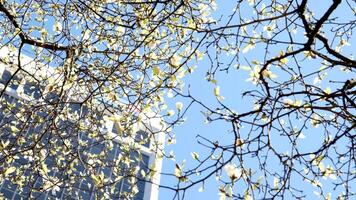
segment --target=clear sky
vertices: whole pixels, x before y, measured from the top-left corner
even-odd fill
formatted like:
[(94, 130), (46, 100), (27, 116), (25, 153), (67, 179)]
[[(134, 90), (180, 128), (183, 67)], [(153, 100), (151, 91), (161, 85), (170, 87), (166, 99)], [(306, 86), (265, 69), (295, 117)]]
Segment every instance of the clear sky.
[[(228, 72), (218, 72), (214, 78), (218, 81), (215, 85), (205, 79), (211, 65), (207, 55), (204, 56), (202, 61), (188, 63), (197, 66), (193, 74), (188, 75), (184, 78), (186, 94), (189, 87), (191, 95), (208, 107), (215, 110), (219, 105), (213, 89), (220, 86), (220, 94), (226, 98), (222, 102), (228, 107), (240, 113), (253, 110), (254, 104), (252, 97), (242, 98), (242, 93), (248, 90), (261, 90), (261, 88), (247, 81), (251, 73), (247, 69), (252, 60), (262, 61), (278, 55), (282, 49), (286, 52), (286, 44), (270, 45), (268, 49), (269, 53), (265, 59), (265, 44), (257, 45), (247, 53), (242, 53), (238, 60), (245, 68), (235, 69), (233, 64)], [(186, 162), (183, 171), (196, 167), (199, 163), (191, 157), (191, 152), (199, 153), (201, 159), (210, 155), (209, 149), (198, 143), (203, 140), (196, 137), (200, 135), (205, 137), (212, 141), (217, 141), (221, 144), (234, 144), (234, 137), (231, 131), (231, 123), (220, 120), (209, 123), (203, 123), (206, 119), (202, 112), (207, 111), (195, 102), (185, 114), (186, 122), (181, 125), (176, 125), (172, 132), (176, 135), (176, 144), (166, 145), (165, 152), (175, 154), (174, 159), (164, 159), (163, 164), (162, 174), (172, 174), (178, 163)], [(335, 67), (329, 74), (325, 74), (326, 78), (322, 81), (318, 81), (319, 74), (315, 73), (305, 78), (306, 82), (319, 87), (322, 91), (328, 89), (332, 91), (343, 86), (346, 79), (354, 78), (352, 73), (345, 73)], [(219, 187), (222, 183), (215, 180), (214, 174), (204, 182), (204, 191), (198, 192), (202, 186), (201, 182), (187, 190), (184, 198), (188, 200), (203, 199), (219, 199)], [(307, 128), (303, 133), (305, 138), (299, 137), (296, 140), (302, 152), (310, 152), (323, 144), (325, 131), (321, 125), (317, 128)], [(222, 20), (215, 27), (223, 26), (232, 12), (236, 3), (241, 0), (217, 0), (217, 10), (213, 12), (213, 18)], [(274, 129), (268, 135), (273, 143), (273, 147), (280, 154), (288, 154), (291, 146), (287, 137)], [(261, 7), (263, 2), (268, 3), (274, 2), (279, 3), (292, 2), (288, 0), (245, 0), (242, 7), (238, 9), (238, 15), (247, 20), (256, 16), (248, 2), (259, 2), (257, 7)], [(302, 53), (296, 56), (297, 63), (302, 62), (302, 74), (318, 71), (323, 64), (317, 59), (308, 59)], [(315, 21), (323, 15), (334, 0), (308, 0), (308, 8), (314, 12)], [(355, 17), (354, 13), (345, 14), (347, 3), (354, 3), (356, 13), (356, 0), (343, 0), (342, 6), (337, 8), (330, 18), (335, 18), (339, 23), (348, 22)], [(307, 195), (308, 199), (316, 199), (317, 195), (313, 194), (318, 189), (297, 177), (292, 177), (293, 185), (302, 190)], [(298, 70), (290, 57), (291, 69), (269, 65), (282, 83), (292, 79), (286, 71)], [(247, 167), (257, 171), (253, 178), (264, 175), (259, 171), (256, 157), (246, 157), (244, 163)], [(331, 179), (320, 180), (324, 189), (333, 193), (332, 199), (342, 192), (340, 187), (334, 192)], [(177, 180), (176, 176), (162, 175), (161, 180), (161, 186), (175, 187)], [(305, 44), (306, 39), (303, 27), (298, 27), (292, 34), (295, 41)], [(189, 104), (190, 100), (179, 97), (171, 99), (166, 95), (166, 100), (171, 109), (175, 109), (175, 102), (183, 102), (184, 108)], [(227, 66), (236, 52), (231, 52), (219, 54), (220, 66)], [(270, 158), (268, 167), (272, 172), (281, 171), (284, 166), (275, 158)], [(174, 191), (162, 188), (159, 194), (159, 200), (168, 200), (174, 198)], [(342, 50), (343, 55), (355, 55), (356, 51), (354, 44), (350, 40), (351, 46), (345, 46)], [(53, 17), (50, 17), (43, 27), (53, 32), (52, 25), (55, 21)], [(241, 138), (248, 138), (250, 133), (249, 128), (241, 127)], [(236, 183), (233, 188), (235, 193), (241, 194), (245, 188)], [(285, 41), (290, 36), (283, 31), (276, 39)], [(269, 25), (268, 22), (262, 22), (257, 30), (263, 35), (268, 34), (260, 28)], [(302, 125), (304, 121), (296, 119), (290, 124), (297, 126)], [(71, 31), (79, 36), (82, 30), (73, 26)], [(346, 144), (341, 142), (338, 150), (344, 152)], [(269, 184), (273, 183), (273, 175), (265, 178)], [(328, 24), (323, 27), (327, 30), (333, 29), (333, 24)], [(277, 23), (283, 27), (285, 22), (282, 17)], [(41, 35), (41, 31), (35, 31), (32, 36), (36, 37)], [(41, 28), (43, 22), (30, 22)], [(336, 131), (330, 127), (330, 135), (337, 135)], [(334, 41), (329, 41), (335, 48), (335, 43), (339, 42), (337, 37)], [(315, 46), (325, 51), (319, 41)], [(49, 60), (50, 64), (63, 60), (62, 59)], [(231, 24), (241, 23), (233, 17)], [(356, 187), (356, 179), (349, 185), (354, 188)], [(331, 33), (320, 33), (331, 39)], [(243, 48), (247, 46), (247, 38), (240, 47)], [(304, 166), (295, 165), (301, 172)], [(248, 28), (249, 35), (253, 35), (252, 28)], [(296, 86), (296, 91), (304, 86), (300, 84)], [(197, 180), (200, 176), (191, 176), (192, 180)], [(214, 49), (209, 49), (210, 55), (214, 55)], [(223, 170), (222, 177), (229, 180)], [(25, 45), (25, 50), (30, 50), (30, 45)], [(329, 157), (337, 157), (331, 151)], [(66, 53), (63, 51), (60, 55), (64, 58)], [(329, 161), (325, 161), (325, 165), (333, 164)], [(289, 133), (293, 136), (294, 126)], [(276, 83), (269, 79), (271, 85)], [(294, 0), (293, 2), (301, 2), (301, 0)], [(305, 102), (307, 98), (300, 97)], [(353, 115), (356, 111), (350, 109)], [(251, 134), (259, 135), (257, 131)], [(333, 117), (328, 115), (329, 121)], [(221, 46), (225, 45), (222, 39)], [(247, 120), (252, 121), (251, 117)], [(236, 158), (232, 161), (237, 162)], [(287, 195), (286, 199), (291, 198)]]
[[(227, 141), (232, 137), (228, 132), (231, 128), (228, 123), (221, 123), (203, 124), (204, 118), (202, 113), (203, 109), (199, 106), (194, 104), (186, 115), (187, 121), (182, 125), (178, 126), (173, 130), (176, 135), (176, 144), (170, 145), (166, 147), (166, 152), (174, 151), (176, 162), (181, 163), (185, 158), (187, 170), (197, 164), (191, 157), (191, 152), (196, 151), (202, 156), (207, 153), (207, 150), (197, 143), (197, 134), (202, 135), (212, 140)], [(225, 103), (240, 113), (251, 108), (252, 104), (241, 98), (242, 92), (255, 86), (245, 81), (249, 75), (249, 71), (237, 70), (231, 69), (228, 74), (224, 73), (218, 73), (218, 84), (221, 89), (221, 94), (226, 98), (223, 103)], [(186, 86), (190, 85), (190, 90), (193, 95), (203, 102), (209, 105), (216, 105), (216, 99), (213, 94), (214, 85), (207, 82), (205, 78), (209, 63), (206, 57), (197, 64), (197, 69), (193, 74), (186, 77)], [(205, 184), (205, 189), (202, 193), (197, 190), (202, 186), (199, 184), (187, 190), (185, 198), (189, 200), (196, 199), (219, 199), (218, 192), (218, 183), (213, 175)], [(306, 138), (302, 140), (306, 150), (321, 141), (316, 135), (320, 129), (316, 128), (305, 133)], [(218, 9), (215, 13), (214, 16), (226, 15), (232, 12), (235, 1), (219, 0), (218, 2)], [(323, 1), (311, 0), (309, 6), (315, 13), (317, 18), (330, 5), (331, 1)], [(175, 166), (175, 162), (171, 160), (165, 159), (163, 163), (163, 173), (173, 173)], [(352, 74), (346, 75), (340, 72), (328, 75), (329, 79), (344, 81), (347, 78), (351, 78)], [(172, 199), (174, 192), (164, 189), (160, 189), (159, 200), (165, 200)], [(245, 56), (250, 59), (254, 57), (262, 60), (264, 51), (256, 48), (249, 54)], [(161, 184), (166, 185), (173, 186), (176, 181), (174, 177), (161, 176)], [(345, 16), (343, 13), (343, 8), (338, 8), (332, 16), (343, 19), (354, 16)], [(348, 54), (356, 55), (356, 47), (347, 47), (342, 51)], [(322, 87), (323, 88), (329, 87), (333, 89), (341, 86), (324, 81)], [(297, 185), (303, 188), (304, 181), (299, 180)], [(182, 99), (172, 99), (172, 107), (176, 101), (185, 101)], [(326, 180), (323, 184), (331, 189), (331, 185)], [(221, 60), (226, 64), (229, 60), (228, 56)], [(313, 190), (304, 192), (311, 194), (309, 198), (313, 197)], [(310, 64), (314, 64), (320, 67), (320, 63), (316, 63), (310, 62)], [(279, 47), (276, 46), (272, 49), (279, 51)], [(247, 16), (251, 16), (251, 14), (241, 12)], [(280, 149), (284, 148), (283, 144), (280, 144)], [(303, 32), (299, 32), (301, 38)], [(340, 191), (335, 191), (338, 195)]]

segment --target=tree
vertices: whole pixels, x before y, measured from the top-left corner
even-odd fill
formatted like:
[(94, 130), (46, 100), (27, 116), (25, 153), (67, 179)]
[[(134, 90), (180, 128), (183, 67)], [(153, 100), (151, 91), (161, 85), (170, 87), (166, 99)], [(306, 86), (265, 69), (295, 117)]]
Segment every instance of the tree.
[[(167, 132), (168, 127), (161, 126), (161, 130), (154, 130), (149, 127), (152, 120), (162, 121), (159, 115), (163, 105), (162, 92), (169, 88), (181, 88), (181, 77), (188, 73), (187, 62), (200, 54), (197, 49), (202, 41), (194, 38), (194, 31), (182, 27), (195, 27), (207, 22), (206, 15), (185, 1), (22, 1), (0, 1), (0, 39), (1, 61), (3, 70), (1, 95), (2, 101), (0, 164), (1, 183), (8, 182), (23, 189), (22, 194), (28, 198), (39, 198), (42, 193), (50, 191), (56, 195), (57, 191), (65, 189), (70, 196), (76, 189), (80, 180), (86, 181), (87, 190), (95, 186), (95, 196), (102, 198), (132, 198), (137, 191), (138, 180), (148, 179), (155, 174), (154, 166), (148, 166), (143, 170), (137, 169), (137, 163), (144, 159), (135, 143), (145, 144), (149, 139), (157, 156), (161, 155), (162, 146), (155, 136), (160, 132)], [(133, 194), (118, 194), (114, 187), (124, 178), (129, 179)], [(135, 141), (119, 144), (120, 154), (108, 162), (113, 146), (118, 145), (113, 141), (120, 138), (126, 141), (130, 138)], [(118, 135), (108, 134), (103, 129), (107, 123), (114, 123)], [(148, 136), (138, 138), (135, 129), (138, 125), (150, 131)], [(27, 98), (14, 99), (7, 94), (14, 89)], [(113, 171), (112, 179), (108, 178), (108, 169)], [(208, 5), (211, 1), (205, 1), (202, 5)], [(133, 159), (133, 151), (137, 154)]]
[[(304, 0), (273, 1), (253, 0), (233, 2), (233, 12), (216, 17), (213, 12), (218, 5), (212, 0), (152, 1), (122, 1), (118, 0), (90, 1), (73, 0), (64, 2), (42, 1), (0, 1), (1, 33), (1, 48), (8, 48), (10, 53), (1, 58), (1, 62), (15, 66), (14, 71), (5, 83), (1, 93), (3, 100), (7, 87), (21, 86), (25, 78), (39, 89), (31, 94), (40, 96), (39, 101), (23, 101), (20, 109), (3, 101), (12, 122), (2, 126), (1, 138), (2, 142), (0, 158), (3, 180), (18, 180), (20, 185), (30, 182), (31, 177), (25, 177), (24, 168), (34, 167), (43, 178), (47, 176), (45, 160), (46, 155), (61, 157), (64, 163), (74, 163), (62, 169), (72, 180), (79, 179), (71, 171), (77, 165), (83, 165), (94, 173), (91, 177), (98, 189), (97, 196), (112, 195), (108, 191), (113, 182), (108, 181), (94, 170), (107, 165), (94, 155), (91, 161), (78, 134), (83, 134), (101, 144), (110, 146), (113, 140), (101, 129), (105, 120), (114, 120), (121, 135), (135, 138), (134, 124), (139, 123), (145, 125), (144, 120), (158, 118), (164, 126), (168, 144), (173, 142), (172, 128), (182, 123), (193, 106), (199, 106), (208, 124), (225, 123), (229, 133), (216, 141), (203, 134), (197, 135), (198, 143), (206, 149), (202, 155), (192, 151), (192, 157), (196, 162), (196, 166), (188, 169), (176, 162), (174, 172), (162, 175), (169, 177), (173, 176), (176, 182), (170, 186), (160, 185), (175, 192), (174, 198), (181, 199), (187, 190), (198, 184), (203, 184), (213, 176), (217, 177), (221, 199), (229, 198), (236, 199), (310, 198), (298, 182), (307, 182), (311, 187), (315, 187), (316, 194), (326, 199), (331, 199), (331, 193), (341, 199), (351, 199), (354, 195), (352, 186), (355, 182), (355, 82), (353, 78), (356, 62), (345, 47), (350, 46), (354, 27), (355, 1), (345, 0), (329, 0), (325, 8), (315, 8), (315, 2)], [(194, 95), (184, 84), (183, 77), (193, 72), (195, 63), (204, 57), (211, 63), (210, 67), (197, 66), (206, 70), (206, 81), (214, 86), (215, 104), (208, 103), (202, 97)], [(247, 80), (249, 87), (243, 87), (245, 80), (237, 80), (243, 89), (241, 104), (233, 105), (229, 103), (229, 95), (235, 91), (224, 92), (225, 85), (219, 85), (223, 78), (232, 74), (244, 74), (246, 69), (249, 73)], [(46, 186), (39, 189), (33, 186), (33, 190), (41, 191), (58, 186), (74, 187), (71, 181), (62, 179), (50, 180)], [(148, 137), (140, 140), (153, 140), (153, 149), (158, 157), (175, 157), (164, 152), (158, 141), (154, 141), (155, 132), (151, 132)], [(20, 156), (34, 157), (34, 162), (18, 168), (12, 167), (15, 160)], [(36, 64), (36, 70), (28, 71), (21, 57), (26, 51)], [(164, 95), (185, 101), (176, 103), (177, 115), (164, 100)], [(26, 140), (23, 133), (38, 125), (40, 130), (34, 132), (31, 140)], [(123, 169), (121, 162), (130, 166), (129, 159), (121, 159), (114, 167), (119, 171)], [(122, 157), (127, 158), (132, 146), (124, 144)], [(143, 178), (137, 175), (137, 171), (125, 171), (125, 176)], [(302, 144), (309, 137), (316, 142), (311, 147)], [(52, 72), (42, 75), (36, 73), (44, 69)], [(332, 181), (326, 186), (322, 184), (323, 178)], [(78, 114), (73, 114), (73, 104), (77, 105)], [(154, 167), (149, 167), (148, 174), (154, 173)], [(335, 15), (341, 8), (344, 16)], [(113, 117), (101, 119), (107, 113)], [(57, 165), (52, 170), (59, 170)]]
[[(203, 186), (211, 176), (217, 176), (221, 199), (229, 198), (236, 199), (272, 199), (276, 198), (297, 199), (311, 198), (309, 190), (326, 199), (336, 198), (349, 199), (355, 195), (352, 191), (355, 184), (355, 114), (355, 81), (354, 77), (355, 61), (345, 46), (350, 46), (354, 24), (352, 18), (355, 14), (355, 2), (337, 0), (324, 2), (327, 6), (321, 8), (313, 2), (308, 0), (292, 1), (252, 1), (236, 1), (231, 14), (220, 18), (214, 23), (196, 31), (208, 34), (203, 53), (207, 55), (211, 63), (206, 79), (215, 85), (214, 93), (217, 98), (217, 106), (199, 96), (195, 96), (189, 91), (175, 91), (175, 95), (190, 99), (191, 104), (197, 104), (202, 107), (207, 123), (214, 124), (225, 123), (230, 125), (226, 132), (220, 131), (216, 134), (224, 135), (215, 140), (212, 132), (198, 134), (198, 143), (207, 149), (204, 156), (199, 157), (197, 152), (192, 153), (192, 158), (198, 161), (196, 167), (182, 170), (182, 166), (177, 165), (178, 187), (181, 192), (175, 197), (182, 198), (187, 189), (197, 184)], [(235, 71), (240, 74), (248, 70), (250, 87), (245, 87), (240, 79), (236, 80), (236, 88), (230, 87), (224, 93), (225, 101), (220, 90), (219, 83), (229, 76), (239, 77)], [(228, 101), (230, 96), (237, 91), (239, 86), (242, 91), (242, 100)], [(342, 9), (343, 16), (335, 14)], [(228, 86), (221, 84), (221, 90)]]

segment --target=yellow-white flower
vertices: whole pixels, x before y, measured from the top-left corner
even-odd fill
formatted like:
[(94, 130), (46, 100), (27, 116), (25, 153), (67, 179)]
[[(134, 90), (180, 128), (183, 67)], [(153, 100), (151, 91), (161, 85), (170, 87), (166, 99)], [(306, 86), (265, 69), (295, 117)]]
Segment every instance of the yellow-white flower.
[(177, 102), (175, 105), (178, 111), (180, 112), (183, 108), (183, 103), (181, 102)]
[(310, 122), (313, 127), (316, 128), (318, 127), (320, 122), (319, 121), (319, 116), (315, 114), (314, 113), (311, 117), (311, 121)]
[(309, 59), (310, 60), (311, 59), (315, 59), (316, 57), (316, 55), (311, 51), (304, 51), (304, 53), (305, 57)]
[(175, 68), (179, 66), (180, 66), (181, 62), (180, 64), (181, 59), (182, 58), (176, 55), (174, 55), (170, 58), (169, 62), (170, 66)]
[(10, 128), (12, 132), (19, 132), (20, 130), (15, 126), (11, 126)]
[(251, 41), (243, 48), (242, 53), (246, 53), (255, 47), (255, 43), (252, 41)]
[(253, 200), (253, 197), (251, 195), (247, 194), (244, 196), (244, 200)]
[(5, 175), (5, 176), (12, 173), (16, 171), (16, 167), (12, 166), (12, 167), (7, 168), (4, 173)]
[(158, 76), (159, 75), (161, 71), (159, 67), (157, 66), (156, 66), (151, 70), (153, 71), (153, 75)]
[(48, 34), (45, 28), (41, 28), (39, 32), (40, 32), (41, 36), (44, 37)]
[(176, 164), (175, 166), (174, 175), (179, 178), (180, 177), (182, 176), (182, 170), (180, 165)]
[(214, 94), (217, 98), (220, 94), (220, 87), (218, 86), (217, 85), (214, 89)]
[(198, 190), (199, 192), (203, 192), (204, 191), (204, 187), (202, 185)]
[(311, 180), (311, 184), (316, 187), (322, 187), (322, 185), (320, 181), (316, 180)]
[(226, 164), (224, 168), (227, 174), (230, 178), (233, 181), (241, 177), (241, 169), (237, 168), (235, 164)]
[(133, 194), (137, 194), (139, 191), (137, 185), (134, 185), (132, 188), (132, 192)]
[(277, 78), (277, 75), (271, 72), (271, 71), (267, 69), (262, 72), (263, 77), (266, 77), (272, 79)]
[(267, 33), (268, 38), (271, 38), (272, 34), (272, 33), (276, 27), (275, 24), (271, 24), (273, 25), (268, 25), (263, 27), (263, 31)]
[(331, 193), (328, 193), (325, 198), (325, 200), (331, 200)]
[(298, 137), (298, 138), (303, 139), (306, 137), (306, 136), (301, 132)]
[(331, 89), (332, 88), (328, 87), (323, 91), (327, 94), (330, 94), (331, 93)]
[(273, 182), (274, 188), (277, 189), (278, 189), (279, 185), (279, 179), (275, 177), (274, 176)]
[(91, 31), (88, 30), (84, 31), (83, 36), (83, 40), (88, 40), (90, 37), (90, 32)]
[(260, 68), (257, 64), (253, 69), (254, 70), (250, 70), (249, 78), (247, 79), (246, 80), (246, 81), (250, 81), (254, 84), (257, 84), (259, 82), (260, 74)]
[(62, 30), (62, 24), (58, 21), (56, 21), (53, 26), (53, 31), (57, 32), (55, 33), (60, 33)]
[(222, 187), (219, 188), (219, 194), (218, 192), (219, 197), (219, 200), (225, 200), (226, 198), (226, 193), (224, 188)]
[(121, 26), (118, 26), (116, 29), (118, 36), (122, 36), (125, 32), (125, 28)]
[(199, 154), (195, 152), (191, 152), (191, 155), (194, 160), (199, 160)]
[(173, 116), (175, 114), (174, 110), (169, 110), (167, 113), (168, 116)]
[(287, 107), (298, 107), (302, 105), (302, 101), (300, 100), (293, 101), (292, 99), (287, 98), (283, 100), (284, 106)]
[(343, 39), (341, 39), (340, 44), (342, 46), (351, 46), (351, 45), (347, 40)]

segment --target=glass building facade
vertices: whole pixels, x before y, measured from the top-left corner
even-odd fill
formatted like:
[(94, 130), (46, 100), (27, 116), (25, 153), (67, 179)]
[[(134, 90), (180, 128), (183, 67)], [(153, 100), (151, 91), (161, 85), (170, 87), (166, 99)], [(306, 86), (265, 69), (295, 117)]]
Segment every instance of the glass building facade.
[[(18, 154), (16, 160), (10, 164), (18, 169), (28, 178), (19, 185), (18, 180), (14, 180), (10, 177), (5, 179), (0, 179), (0, 195), (6, 199), (83, 199), (87, 200), (94, 199), (120, 199), (149, 200), (152, 196), (153, 188), (151, 184), (145, 181), (144, 174), (150, 174), (149, 168), (155, 160), (153, 154), (149, 152), (150, 143), (145, 140), (147, 142), (140, 142), (142, 138), (148, 137), (147, 132), (142, 130), (138, 131), (134, 138), (135, 142), (140, 143), (141, 148), (134, 150), (121, 149), (121, 141), (116, 140), (111, 144), (106, 143), (104, 136), (97, 140), (93, 140), (87, 133), (75, 130), (74, 122), (66, 120), (59, 120), (57, 127), (66, 132), (74, 131), (78, 133), (76, 138), (52, 138), (59, 136), (54, 136), (48, 128), (52, 126), (50, 120), (39, 120), (38, 122), (36, 116), (40, 116), (44, 119), (48, 119), (46, 108), (40, 108), (34, 111), (29, 100), (22, 97), (29, 96), (36, 98), (47, 98), (49, 103), (57, 98), (55, 94), (48, 94), (44, 97), (38, 85), (33, 82), (24, 82), (21, 78), (13, 77), (9, 85), (8, 81), (12, 77), (12, 73), (5, 68), (0, 73), (0, 82), (1, 90), (3, 90), (4, 84), (8, 84), (7, 89), (3, 93), (0, 99), (0, 141), (9, 141), (10, 145), (15, 143), (14, 148), (25, 146), (31, 144), (32, 133), (44, 132), (43, 137), (40, 141), (44, 155), (43, 162), (48, 169), (48, 174), (44, 175), (36, 169), (40, 166), (34, 166), (32, 160), (37, 159), (25, 154)], [(51, 153), (51, 145), (55, 145), (50, 141), (60, 141), (62, 140), (71, 142), (72, 146), (77, 146), (78, 141), (86, 143), (85, 149), (79, 149), (78, 155), (86, 164), (90, 164), (97, 173), (102, 175), (109, 181), (105, 182), (112, 185), (107, 189), (98, 190), (93, 181), (92, 174), (94, 172), (86, 169), (85, 165), (77, 164), (71, 167), (70, 159), (62, 160), (54, 153)], [(81, 109), (80, 104), (72, 103), (64, 106), (68, 106), (73, 114), (85, 115), (85, 108)], [(45, 189), (43, 185), (47, 176), (60, 181), (60, 185)], [(129, 168), (121, 163), (116, 162), (117, 158), (122, 155), (127, 156), (131, 161)], [(112, 124), (102, 128), (102, 133), (107, 132), (118, 133), (116, 125)], [(19, 112), (24, 113), (25, 109), (29, 109), (28, 116), (23, 116), (27, 121), (19, 120), (17, 115)], [(18, 137), (13, 135), (14, 129), (20, 130), (22, 140), (20, 142)], [(136, 170), (136, 179), (125, 175), (130, 174), (135, 166), (139, 171)], [(132, 185), (136, 185), (137, 188), (134, 196), (128, 196), (124, 193), (131, 193), (133, 188)], [(0, 160), (5, 160), (6, 153), (0, 151)], [(101, 162), (99, 164), (89, 162), (94, 157)], [(3, 164), (0, 164), (0, 171), (6, 170)], [(61, 146), (61, 144), (56, 144), (56, 146)], [(146, 149), (144, 152), (140, 149)]]

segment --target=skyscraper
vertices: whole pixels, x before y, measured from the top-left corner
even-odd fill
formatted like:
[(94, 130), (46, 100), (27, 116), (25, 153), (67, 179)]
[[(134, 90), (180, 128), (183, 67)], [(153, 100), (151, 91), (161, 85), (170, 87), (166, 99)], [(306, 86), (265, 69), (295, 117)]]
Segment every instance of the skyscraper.
[[(42, 67), (38, 67), (39, 63), (32, 62), (31, 58), (26, 56), (21, 57), (22, 68), (21, 73), (17, 73), (16, 56), (11, 54), (9, 50), (2, 48), (0, 52), (0, 79), (1, 96), (0, 101), (0, 198), (11, 199), (119, 199), (154, 200), (158, 198), (158, 187), (161, 164), (161, 159), (156, 159), (157, 155), (152, 150), (163, 143), (164, 136), (158, 119), (147, 119), (133, 120), (132, 130), (125, 129), (119, 120), (120, 114), (119, 109), (101, 108), (99, 102), (96, 108), (90, 108), (68, 94), (69, 98), (60, 100), (61, 96), (42, 85), (33, 76), (26, 77), (30, 74), (35, 74), (46, 82), (42, 77), (51, 77), (47, 73), (52, 73), (55, 69)], [(93, 124), (88, 118), (95, 118), (98, 124)], [(74, 87), (65, 89), (72, 92)], [(13, 59), (7, 60), (3, 58), (11, 58), (12, 55)]]

